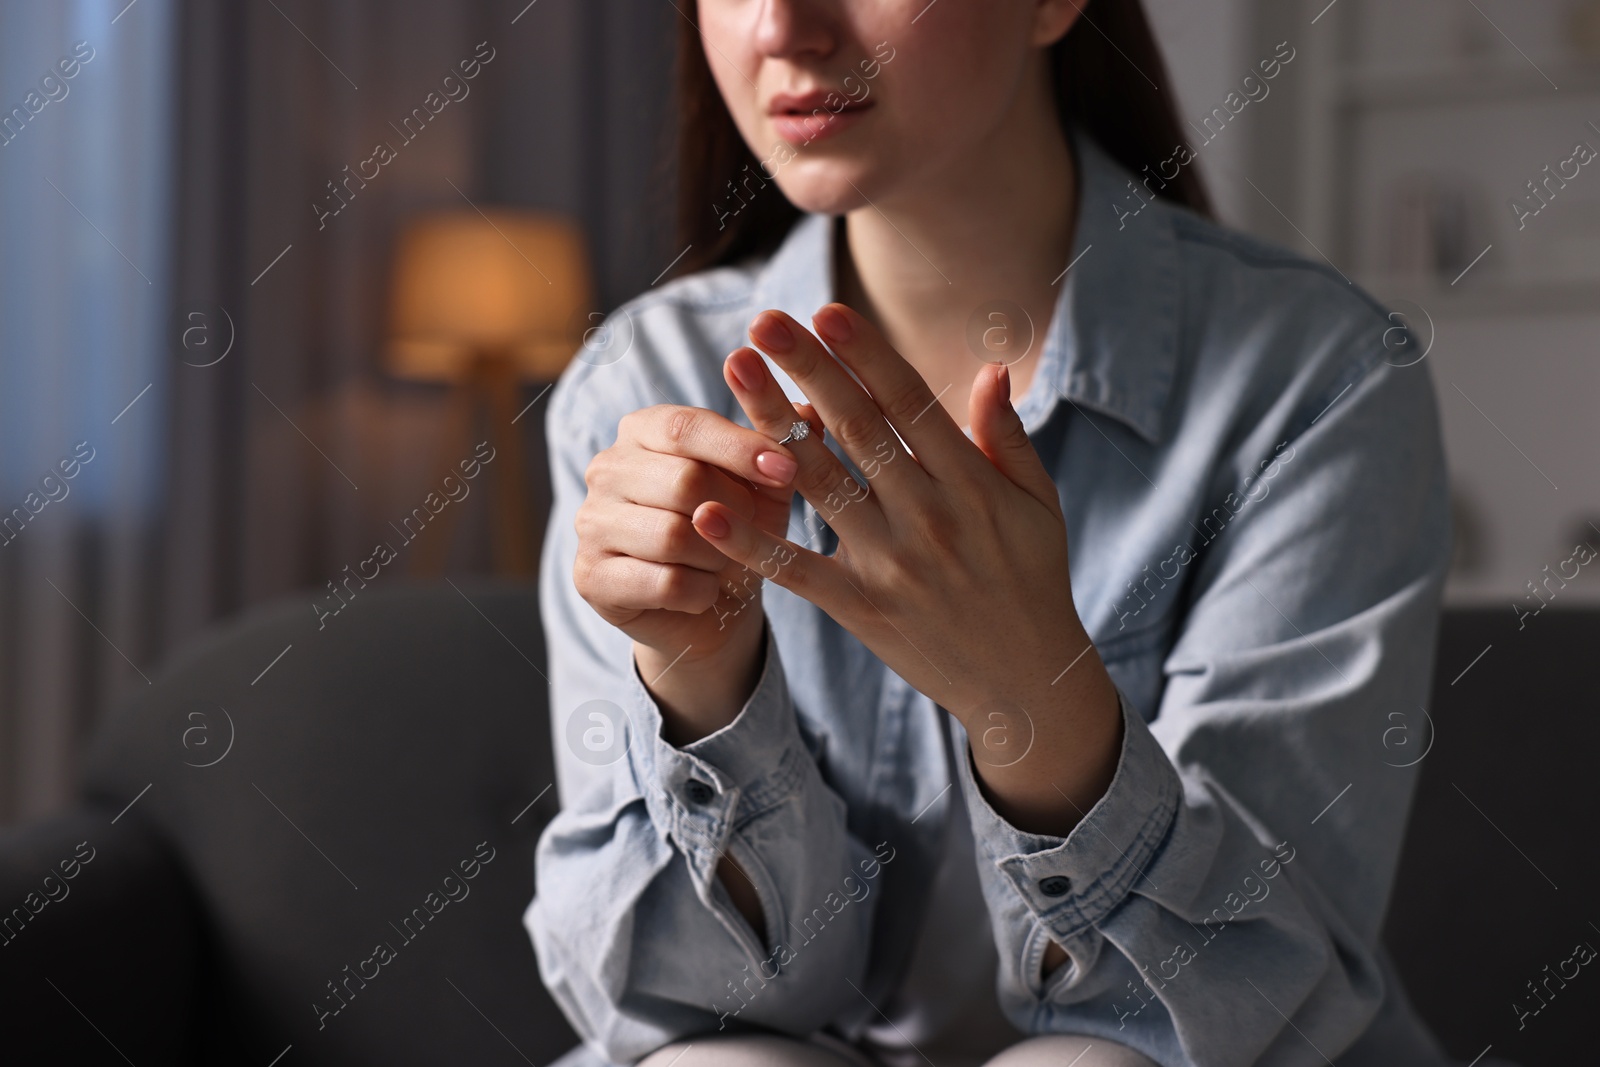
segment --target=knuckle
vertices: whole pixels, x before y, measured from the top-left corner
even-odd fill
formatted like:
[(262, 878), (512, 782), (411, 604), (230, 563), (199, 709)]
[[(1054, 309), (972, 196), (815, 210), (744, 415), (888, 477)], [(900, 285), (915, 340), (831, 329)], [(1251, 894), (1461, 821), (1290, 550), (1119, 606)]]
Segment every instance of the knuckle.
[(834, 429), (836, 437), (847, 444), (858, 446), (867, 441), (874, 432), (881, 421), (876, 412), (864, 410), (850, 412), (840, 418)]
[(954, 555), (960, 546), (961, 540), (960, 525), (952, 515), (948, 515), (940, 511), (933, 511), (920, 529), (920, 538), (924, 544), (933, 554), (943, 557)]
[(774, 580), (787, 588), (798, 589), (807, 587), (810, 574), (810, 564), (805, 555), (791, 548), (786, 550), (780, 558), (786, 561), (779, 565)]
[(668, 479), (668, 488), (671, 499), (676, 505), (697, 504), (704, 495), (704, 473), (700, 464), (694, 461), (682, 460), (674, 467)]
[(640, 452), (628, 448), (625, 444), (619, 443), (595, 454), (585, 471), (585, 483), (590, 493), (608, 499), (621, 497), (626, 483), (627, 474), (638, 461)]
[(660, 569), (656, 592), (662, 604), (684, 608), (694, 607), (705, 598), (704, 590), (694, 574), (688, 568), (673, 565)]
[(669, 414), (663, 430), (666, 441), (674, 447), (680, 446), (691, 437), (695, 430), (698, 420), (695, 410), (687, 407), (673, 406), (668, 409)]
[(926, 386), (919, 382), (911, 382), (894, 390), (886, 397), (879, 400), (882, 408), (892, 422), (903, 425), (908, 424), (920, 415), (931, 399)]
[(653, 592), (656, 599), (663, 604), (673, 603), (675, 598), (682, 591), (684, 580), (680, 572), (675, 568), (668, 566), (659, 568), (656, 572)]
[(575, 557), (573, 569), (573, 579), (575, 588), (587, 600), (591, 599), (595, 591), (595, 573), (594, 560), (590, 553), (580, 550)]
[(666, 513), (658, 520), (655, 538), (665, 558), (671, 561), (686, 559), (692, 552), (695, 540), (700, 537), (690, 521), (684, 516), (674, 513)]
[(838, 479), (842, 473), (834, 463), (804, 468), (797, 479), (797, 486), (804, 497), (816, 504), (827, 499), (829, 494), (837, 492)]
[(830, 487), (830, 492), (835, 498), (833, 502), (837, 508), (842, 508), (865, 498), (870, 493), (871, 489), (848, 471), (841, 470), (838, 477)]
[(1005, 495), (1002, 491), (1002, 487), (988, 479), (975, 479), (976, 483), (973, 488), (978, 500), (982, 514), (992, 519), (999, 514), (1004, 506)]

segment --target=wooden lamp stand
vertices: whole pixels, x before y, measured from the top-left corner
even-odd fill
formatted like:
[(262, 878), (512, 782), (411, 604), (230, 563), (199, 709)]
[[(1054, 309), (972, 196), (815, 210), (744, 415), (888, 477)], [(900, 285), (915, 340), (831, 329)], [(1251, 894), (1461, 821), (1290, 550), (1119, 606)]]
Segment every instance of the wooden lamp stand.
[[(448, 475), (460, 476), (458, 461), (473, 455), (479, 411), (483, 414), (494, 455), (494, 492), (489, 514), (495, 573), (521, 578), (533, 576), (542, 538), (532, 530), (526, 476), (525, 452), (520, 432), (514, 427), (519, 381), (516, 366), (507, 350), (480, 349), (468, 361), (465, 372), (452, 387), (449, 413), (435, 485)], [(423, 540), (413, 560), (413, 572), (422, 577), (442, 576), (460, 509), (448, 506), (439, 517), (437, 535)]]

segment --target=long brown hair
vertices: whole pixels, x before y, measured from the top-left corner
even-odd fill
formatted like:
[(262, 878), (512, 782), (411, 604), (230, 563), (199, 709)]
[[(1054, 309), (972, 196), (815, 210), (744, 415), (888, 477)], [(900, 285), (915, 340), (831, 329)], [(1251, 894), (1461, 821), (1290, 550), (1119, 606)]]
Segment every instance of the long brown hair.
[[(801, 213), (773, 184), (739, 133), (709, 70), (696, 23), (697, 4), (689, 3), (689, 18), (679, 19), (678, 244), (691, 246), (673, 273), (677, 276), (775, 250)], [(1058, 114), (1065, 125), (1076, 123), (1123, 166), (1136, 173), (1169, 157), (1184, 138), (1174, 106), (1174, 95), (1166, 67), (1139, 0), (1084, 0), (1078, 23), (1052, 47), (1049, 60)], [(1211, 218), (1213, 214), (1208, 196), (1194, 168), (1184, 168), (1156, 193)]]

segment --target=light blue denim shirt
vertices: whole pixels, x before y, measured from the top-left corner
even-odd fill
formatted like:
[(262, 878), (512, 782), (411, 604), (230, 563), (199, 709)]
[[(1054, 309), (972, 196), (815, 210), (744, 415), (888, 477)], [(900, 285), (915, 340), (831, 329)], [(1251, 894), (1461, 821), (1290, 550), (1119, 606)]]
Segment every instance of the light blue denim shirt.
[[(1379, 940), (1422, 751), (1440, 592), (1449, 550), (1446, 476), (1430, 374), (1395, 319), (1336, 272), (1132, 192), (1131, 177), (1086, 137), (1074, 136), (1081, 188), (1075, 250), (1018, 415), (1061, 490), (1076, 607), (1120, 693), (1125, 738), (1110, 789), (1065, 839), (1018, 831), (978, 791), (963, 728), (812, 604), (768, 582), (766, 663), (755, 691), (732, 724), (680, 749), (660, 738), (660, 713), (632, 664), (630, 639), (603, 621), (574, 591), (575, 521), (590, 457), (612, 444), (624, 413), (664, 402), (706, 407), (750, 425), (722, 380), (721, 364), (760, 309), (778, 307), (804, 322), (831, 297), (835, 218), (804, 215), (771, 257), (694, 274), (646, 293), (615, 312), (553, 390), (547, 426), (555, 497), (540, 572), (561, 809), (537, 847), (537, 895), (525, 915), (544, 981), (587, 1045), (570, 1063), (630, 1063), (671, 1039), (756, 1025), (798, 1035), (824, 1027), (856, 1039), (901, 988), (946, 841), (970, 840), (998, 961), (997, 1000), (1022, 1033), (1074, 1032), (1124, 1042), (1164, 1065), (1445, 1063), (1409, 1007)], [(751, 875), (767, 927), (752, 931), (715, 876), (724, 849)], [(838, 541), (797, 495), (788, 537), (825, 553)], [(1044, 978), (1040, 963), (1051, 940), (1072, 960)], [(945, 835), (951, 812), (970, 820), (970, 837)], [(791, 398), (804, 395), (773, 365)]]

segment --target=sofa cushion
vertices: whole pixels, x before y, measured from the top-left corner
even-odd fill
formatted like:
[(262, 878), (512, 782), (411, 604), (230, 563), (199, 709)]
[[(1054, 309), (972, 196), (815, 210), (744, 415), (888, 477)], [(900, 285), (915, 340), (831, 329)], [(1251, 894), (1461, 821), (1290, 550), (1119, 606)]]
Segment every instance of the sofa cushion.
[(539, 831), (557, 808), (549, 743), (543, 642), (533, 585), (394, 585), (382, 587), (354, 589), (336, 616), (332, 596), (295, 598), (249, 615), (183, 651), (98, 737), (86, 778), (92, 799), (148, 826), (171, 846), (188, 873), (213, 950), (215, 988), (204, 1033), (207, 1059), (267, 1064), (292, 1045), (294, 1064), (549, 1062), (576, 1040), (541, 985), (521, 916), (534, 891), (532, 853)]
[[(1591, 903), (1600, 878), (1600, 849), (1595, 848), (1594, 758), (1600, 747), (1594, 663), (1600, 644), (1600, 612), (1550, 609), (1522, 619), (1510, 607), (1446, 612), (1441, 628), (1429, 733), (1416, 709), (1396, 709), (1390, 721), (1408, 732), (1389, 735), (1383, 757), (1398, 764), (1422, 757), (1421, 774), (1384, 934), (1416, 1007), (1452, 1053), (1468, 1063), (1483, 1052), (1528, 1064), (1582, 1062), (1593, 1055), (1592, 1006), (1600, 992), (1600, 976), (1587, 966), (1564, 988), (1559, 976), (1543, 987), (1581, 941), (1600, 948), (1600, 913)], [(1527, 989), (1530, 981), (1539, 987), (1545, 1006)]]

